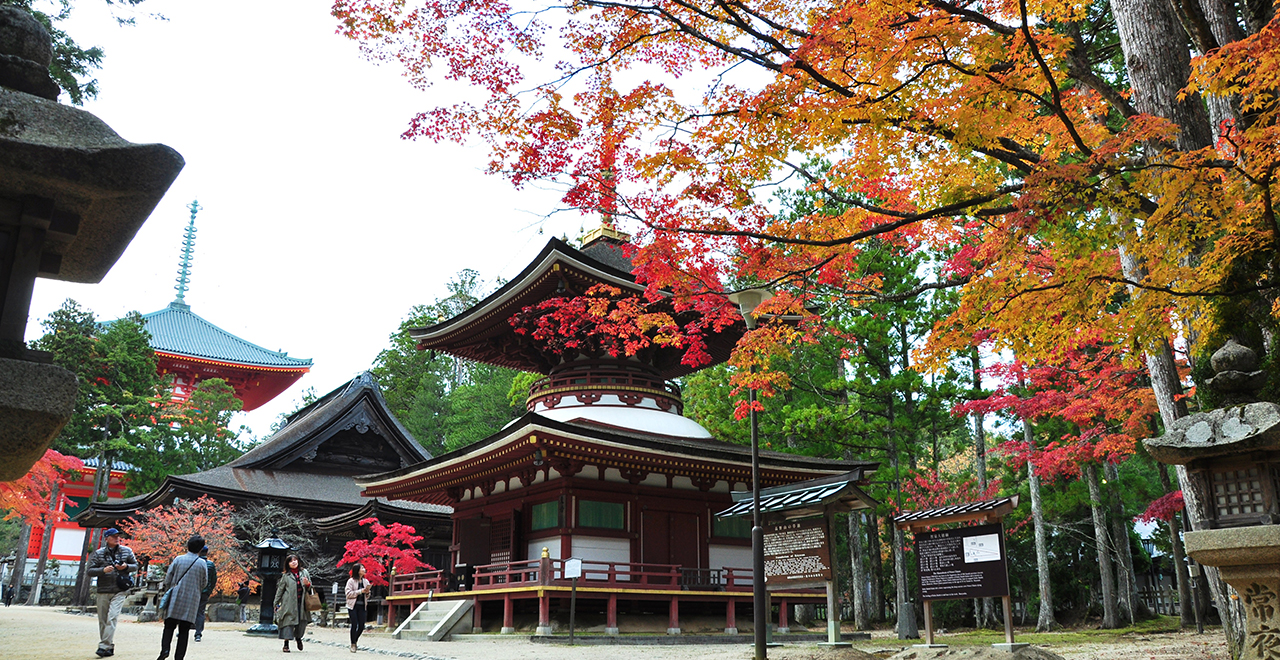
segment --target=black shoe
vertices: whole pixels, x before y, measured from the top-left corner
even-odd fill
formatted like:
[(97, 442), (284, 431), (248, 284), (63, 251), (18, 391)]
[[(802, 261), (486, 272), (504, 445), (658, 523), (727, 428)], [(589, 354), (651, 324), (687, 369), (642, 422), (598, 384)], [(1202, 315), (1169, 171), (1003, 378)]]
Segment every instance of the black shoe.
[(165, 651), (162, 651), (158, 657), (157, 660), (164, 660), (168, 657), (169, 653)]
[(296, 644), (299, 651), (303, 650), (303, 641), (300, 639), (296, 639)]
[(202, 636), (198, 634), (194, 636), (194, 641), (196, 642), (200, 642), (202, 638)]
[(113, 655), (113, 651), (105, 649), (99, 648), (95, 652), (98, 657), (101, 658), (109, 657)]

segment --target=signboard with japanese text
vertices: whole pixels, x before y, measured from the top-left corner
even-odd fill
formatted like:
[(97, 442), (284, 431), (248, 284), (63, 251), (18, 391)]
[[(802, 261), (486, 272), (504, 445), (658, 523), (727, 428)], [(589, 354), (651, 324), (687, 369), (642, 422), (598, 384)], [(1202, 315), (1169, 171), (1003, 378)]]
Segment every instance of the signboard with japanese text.
[(915, 534), (915, 542), (922, 596), (924, 601), (1009, 596), (1007, 568), (1002, 523)]
[(797, 521), (766, 525), (763, 542), (766, 589), (776, 589), (815, 586), (821, 586), (832, 579), (827, 520), (824, 516)]

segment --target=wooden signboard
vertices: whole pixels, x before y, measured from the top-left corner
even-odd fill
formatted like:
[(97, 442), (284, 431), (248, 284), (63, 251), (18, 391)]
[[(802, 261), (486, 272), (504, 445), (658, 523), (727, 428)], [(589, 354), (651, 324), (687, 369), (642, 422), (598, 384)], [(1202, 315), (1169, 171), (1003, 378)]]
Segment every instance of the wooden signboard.
[(926, 601), (993, 597), (1009, 595), (1007, 570), (1002, 523), (915, 534), (915, 543), (922, 597)]
[(800, 587), (822, 586), (833, 579), (828, 542), (828, 530), (826, 516), (766, 525), (763, 542), (766, 588), (771, 590)]

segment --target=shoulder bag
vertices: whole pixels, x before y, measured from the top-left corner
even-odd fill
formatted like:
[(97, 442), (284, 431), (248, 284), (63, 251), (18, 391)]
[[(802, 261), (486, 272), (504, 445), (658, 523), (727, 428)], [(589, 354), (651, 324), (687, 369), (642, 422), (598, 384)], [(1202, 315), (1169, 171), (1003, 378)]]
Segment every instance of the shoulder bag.
[[(133, 579), (130, 574), (116, 571), (117, 590), (121, 592), (128, 591), (134, 588), (135, 584)], [(111, 559), (113, 566), (119, 563), (118, 554), (118, 550), (112, 553)]]
[(191, 567), (195, 565), (196, 561), (204, 561), (197, 558), (197, 560), (190, 563), (179, 578), (173, 584), (170, 588), (165, 591), (160, 600), (157, 609), (161, 611), (167, 612), (172, 599), (172, 595), (175, 589), (177, 589), (185, 575), (190, 571)]

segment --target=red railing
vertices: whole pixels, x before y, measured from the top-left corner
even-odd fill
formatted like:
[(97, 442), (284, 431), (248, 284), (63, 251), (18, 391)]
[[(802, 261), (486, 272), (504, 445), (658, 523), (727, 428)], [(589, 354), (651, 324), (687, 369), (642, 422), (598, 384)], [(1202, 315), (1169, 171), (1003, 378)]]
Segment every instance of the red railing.
[(513, 562), (504, 562), (493, 564), (476, 566), (474, 577), (474, 589), (480, 590), (485, 589), (506, 588), (516, 586), (526, 586), (542, 584), (540, 580), (541, 566), (541, 560), (536, 559)]
[[(596, 561), (583, 561), (579, 586), (631, 589), (722, 591), (752, 591), (753, 575), (751, 568), (702, 569), (675, 565)], [(472, 577), (472, 590), (483, 590), (554, 585), (567, 587), (572, 581), (563, 577), (564, 559), (535, 559), (476, 566)], [(438, 593), (450, 590), (450, 577), (440, 570), (393, 576), (391, 588), (392, 596)]]
[(431, 571), (398, 575), (393, 575), (391, 582), (391, 595), (402, 595), (437, 592), (444, 591), (446, 577), (442, 570)]

